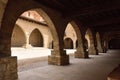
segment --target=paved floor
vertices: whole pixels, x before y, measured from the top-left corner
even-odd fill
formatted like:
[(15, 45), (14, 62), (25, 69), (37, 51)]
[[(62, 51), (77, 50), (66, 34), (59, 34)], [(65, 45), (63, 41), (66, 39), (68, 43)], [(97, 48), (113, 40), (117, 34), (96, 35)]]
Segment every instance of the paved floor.
[(19, 80), (106, 80), (107, 78), (107, 76), (113, 69), (114, 68), (119, 64), (120, 64), (120, 50), (110, 50), (106, 53), (101, 53), (98, 55), (90, 55), (90, 59), (79, 59), (75, 58), (72, 56), (70, 56), (70, 65), (66, 66), (58, 66), (48, 65), (47, 62), (47, 57), (31, 59), (23, 60), (19, 60), (18, 63), (19, 65), (18, 70)]
[[(35, 58), (42, 57), (46, 56), (51, 55), (51, 49), (44, 48), (40, 47), (35, 47), (24, 49), (26, 48), (17, 47), (19, 48), (15, 47), (13, 47), (11, 48), (12, 52), (12, 56), (17, 56), (18, 58), (18, 60), (26, 59)], [(73, 49), (66, 49), (66, 53), (68, 54), (73, 53), (77, 50)]]

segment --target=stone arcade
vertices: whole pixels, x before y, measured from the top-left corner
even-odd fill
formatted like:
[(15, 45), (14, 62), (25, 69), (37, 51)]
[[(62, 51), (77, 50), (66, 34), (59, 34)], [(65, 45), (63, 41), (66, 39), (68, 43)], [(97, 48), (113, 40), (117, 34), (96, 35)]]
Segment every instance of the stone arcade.
[[(99, 55), (100, 51), (101, 52), (107, 53), (105, 52), (110, 48), (120, 48), (120, 23), (120, 1), (118, 0), (87, 0), (60, 0), (29, 0), (30, 1), (22, 0), (0, 0), (0, 80), (16, 80), (18, 79), (17, 70), (17, 57), (12, 57), (11, 54), (11, 45), (14, 46), (22, 46), (28, 48), (26, 47), (36, 46), (42, 46), (52, 48), (51, 55), (48, 56), (48, 63), (54, 65), (69, 65), (69, 55), (67, 55), (65, 49), (64, 51), (64, 47), (69, 48), (76, 48), (76, 52), (74, 53), (74, 57), (77, 58), (89, 58), (89, 54), (95, 55)], [(37, 12), (40, 16), (42, 16), (45, 21), (45, 23), (39, 23), (41, 22), (31, 20), (21, 16), (20, 15), (27, 11), (33, 11)], [(15, 37), (15, 32), (23, 31), (23, 36), (17, 37), (25, 40), (23, 42), (19, 41), (20, 39), (13, 41), (15, 40), (11, 37)], [(72, 36), (68, 34), (72, 31), (66, 31), (67, 25), (69, 25), (70, 24), (72, 26), (75, 31), (75, 38), (71, 37)], [(31, 29), (30, 27), (28, 32), (23, 29), (27, 28), (27, 24), (25, 24), (23, 28), (23, 23), (30, 23)], [(46, 39), (45, 34), (49, 35), (49, 41)], [(17, 44), (16, 44), (15, 41), (20, 42), (22, 42)], [(36, 26), (41, 25), (40, 29)], [(39, 35), (39, 38), (34, 36), (35, 35)], [(17, 30), (13, 32), (14, 28), (15, 29)], [(39, 39), (43, 41), (40, 42)], [(41, 45), (37, 44), (42, 43)], [(48, 33), (44, 32), (48, 31)]]

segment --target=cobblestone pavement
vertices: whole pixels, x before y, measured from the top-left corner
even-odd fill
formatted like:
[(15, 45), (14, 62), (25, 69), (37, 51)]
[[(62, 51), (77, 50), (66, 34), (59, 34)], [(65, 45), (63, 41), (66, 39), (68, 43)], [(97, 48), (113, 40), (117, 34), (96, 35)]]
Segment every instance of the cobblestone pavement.
[(101, 53), (98, 55), (90, 55), (90, 58), (88, 59), (81, 59), (75, 58), (72, 56), (70, 56), (70, 65), (64, 66), (60, 66), (48, 65), (47, 62), (47, 57), (28, 59), (18, 60), (18, 70), (19, 80), (105, 80), (107, 79), (107, 75), (119, 64), (120, 64), (120, 51), (109, 50), (108, 53)]

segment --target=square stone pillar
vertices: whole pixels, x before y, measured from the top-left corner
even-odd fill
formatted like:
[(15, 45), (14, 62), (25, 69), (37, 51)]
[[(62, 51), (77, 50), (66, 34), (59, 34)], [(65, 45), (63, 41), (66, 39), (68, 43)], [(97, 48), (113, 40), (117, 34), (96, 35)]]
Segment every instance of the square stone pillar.
[(75, 58), (89, 58), (88, 52), (84, 51), (86, 52), (82, 51), (77, 51), (73, 54), (75, 54)]
[(0, 80), (17, 80), (18, 79), (17, 68), (17, 57), (2, 57), (4, 58), (0, 58)]
[(90, 47), (88, 50), (89, 55), (98, 55), (98, 51), (94, 48), (96, 47)]
[(48, 64), (57, 65), (68, 65), (69, 63), (69, 55), (66, 55), (66, 51), (62, 50), (60, 51), (51, 51), (51, 54), (53, 55), (48, 56)]

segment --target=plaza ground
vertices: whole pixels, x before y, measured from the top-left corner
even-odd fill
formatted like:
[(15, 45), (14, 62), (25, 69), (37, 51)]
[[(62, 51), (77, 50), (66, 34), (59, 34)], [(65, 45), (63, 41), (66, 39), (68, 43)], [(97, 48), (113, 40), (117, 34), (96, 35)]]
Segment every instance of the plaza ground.
[[(47, 56), (50, 55), (50, 51), (49, 49), (41, 48), (26, 49), (19, 48), (19, 49), (12, 48), (13, 55), (18, 55), (18, 72), (19, 80), (107, 80), (107, 75), (116, 67), (120, 64), (120, 50), (108, 50), (108, 52), (106, 53), (99, 53), (99, 55), (90, 55), (90, 58), (88, 59), (82, 59), (74, 58), (73, 54), (70, 54), (70, 65), (64, 66), (62, 66), (48, 65), (47, 60)], [(69, 50), (68, 49), (67, 54), (72, 53), (76, 50)], [(20, 54), (21, 56), (21, 57), (19, 56)], [(27, 58), (30, 57), (32, 58)]]

